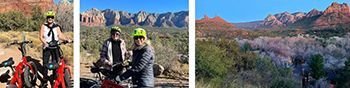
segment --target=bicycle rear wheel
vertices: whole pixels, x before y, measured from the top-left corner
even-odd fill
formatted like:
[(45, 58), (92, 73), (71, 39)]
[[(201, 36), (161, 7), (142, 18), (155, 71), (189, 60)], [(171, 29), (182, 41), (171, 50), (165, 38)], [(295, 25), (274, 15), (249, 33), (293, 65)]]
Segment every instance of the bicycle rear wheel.
[(31, 70), (29, 66), (25, 66), (23, 75), (24, 85), (26, 87), (31, 88), (35, 86), (37, 78), (36, 75), (35, 71), (36, 73), (37, 71), (36, 70), (36, 66), (33, 62), (29, 62), (30, 66), (31, 64), (32, 69)]
[(64, 77), (66, 88), (73, 88), (73, 86), (71, 80), (71, 76), (69, 70), (66, 68), (64, 71)]

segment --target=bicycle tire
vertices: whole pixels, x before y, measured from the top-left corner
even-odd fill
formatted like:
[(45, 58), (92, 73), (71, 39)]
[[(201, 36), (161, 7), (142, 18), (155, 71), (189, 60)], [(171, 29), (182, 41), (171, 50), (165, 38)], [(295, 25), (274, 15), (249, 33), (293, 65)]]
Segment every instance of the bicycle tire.
[(37, 69), (35, 64), (32, 62), (28, 62), (29, 65), (31, 65), (32, 69), (29, 68), (29, 66), (25, 66), (23, 75), (24, 85), (26, 87), (31, 88), (35, 86), (37, 78), (37, 74), (29, 72), (32, 70), (32, 72), (37, 72), (37, 70), (35, 69)]
[(72, 86), (71, 83), (72, 85), (71, 80), (71, 76), (69, 70), (66, 68), (64, 71), (64, 79), (66, 87), (67, 88), (72, 88)]

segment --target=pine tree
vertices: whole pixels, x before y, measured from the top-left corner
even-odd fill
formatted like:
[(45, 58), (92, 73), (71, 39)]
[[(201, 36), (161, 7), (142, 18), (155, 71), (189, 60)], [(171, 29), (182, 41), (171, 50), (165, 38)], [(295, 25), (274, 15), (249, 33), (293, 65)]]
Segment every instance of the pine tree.
[(319, 54), (315, 54), (317, 55), (313, 55), (311, 58), (312, 62), (310, 63), (310, 67), (312, 72), (311, 73), (313, 74), (311, 74), (313, 78), (318, 79), (319, 79), (325, 76), (325, 73), (323, 69), (324, 65), (323, 61), (323, 57)]

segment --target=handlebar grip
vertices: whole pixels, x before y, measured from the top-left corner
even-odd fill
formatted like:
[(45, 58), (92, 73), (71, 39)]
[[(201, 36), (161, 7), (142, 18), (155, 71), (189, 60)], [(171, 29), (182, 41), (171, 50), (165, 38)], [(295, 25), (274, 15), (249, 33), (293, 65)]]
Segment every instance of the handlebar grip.
[(32, 43), (32, 41), (23, 41), (23, 43)]
[(60, 43), (64, 44), (73, 43), (73, 41), (70, 42), (66, 40), (64, 40), (64, 41)]

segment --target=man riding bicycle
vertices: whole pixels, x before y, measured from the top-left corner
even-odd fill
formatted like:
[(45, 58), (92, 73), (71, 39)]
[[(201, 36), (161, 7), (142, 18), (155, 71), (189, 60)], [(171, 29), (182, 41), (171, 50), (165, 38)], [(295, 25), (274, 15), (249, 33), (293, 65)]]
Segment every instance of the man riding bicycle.
[[(59, 40), (71, 42), (71, 40), (67, 38), (66, 37), (61, 31), (61, 29), (59, 25), (54, 21), (55, 15), (56, 14), (52, 11), (49, 11), (45, 13), (46, 19), (46, 21), (41, 27), (39, 35), (40, 37), (40, 41), (42, 42), (43, 48), (43, 64), (44, 66), (49, 63), (57, 63), (58, 59), (59, 59), (60, 55), (59, 47), (56, 46), (58, 46)], [(49, 77), (48, 76), (48, 68), (44, 67), (45, 70), (43, 71), (42, 75), (44, 76), (44, 80), (47, 82)], [(56, 47), (58, 48), (47, 48), (49, 47)], [(47, 83), (41, 83), (45, 85)], [(55, 74), (55, 72), (52, 73)], [(50, 59), (51, 56), (51, 61)]]

